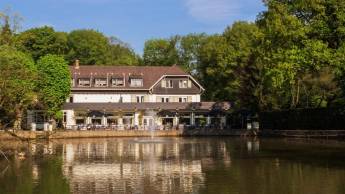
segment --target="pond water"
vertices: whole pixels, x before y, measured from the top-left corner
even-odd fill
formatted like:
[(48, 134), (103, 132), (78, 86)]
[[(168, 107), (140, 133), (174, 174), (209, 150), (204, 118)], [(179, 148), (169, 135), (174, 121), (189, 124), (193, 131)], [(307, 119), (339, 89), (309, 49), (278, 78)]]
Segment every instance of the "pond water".
[[(117, 193), (147, 193), (151, 194), (168, 193), (265, 194), (345, 194), (345, 142), (332, 140), (273, 139), (210, 138), (102, 138), (100, 139), (84, 139), (56, 140), (49, 142), (37, 142), (31, 145), (10, 141), (4, 141), (0, 142), (1, 149), (10, 156), (10, 163), (0, 156), (0, 194), (56, 194), (75, 193), (79, 194), (98, 193), (102, 194)], [(26, 153), (23, 158), (20, 153)]]

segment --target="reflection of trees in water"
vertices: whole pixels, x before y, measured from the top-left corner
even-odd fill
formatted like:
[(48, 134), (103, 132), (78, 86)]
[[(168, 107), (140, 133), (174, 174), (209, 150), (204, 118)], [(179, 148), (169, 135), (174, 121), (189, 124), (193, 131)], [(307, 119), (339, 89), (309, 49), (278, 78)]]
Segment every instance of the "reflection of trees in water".
[[(237, 193), (248, 194), (263, 193), (267, 194), (286, 193), (311, 193), (315, 194), (328, 193), (345, 193), (345, 172), (344, 165), (335, 166), (329, 161), (339, 157), (344, 151), (335, 149), (327, 150), (320, 150), (314, 142), (295, 142), (271, 140), (260, 140), (260, 149), (255, 148), (259, 142), (254, 139), (198, 139), (170, 138), (150, 140), (151, 139), (120, 138), (122, 139), (103, 139), (63, 140), (59, 142), (45, 143), (41, 142), (31, 147), (11, 142), (5, 143), (4, 150), (20, 151), (31, 150), (31, 155), (22, 161), (14, 156), (9, 157), (11, 162), (6, 172), (0, 175), (0, 194), (39, 193), (115, 193)], [(0, 168), (5, 168), (8, 163), (4, 160), (0, 160)], [(323, 148), (331, 142), (323, 142)], [(309, 160), (305, 161), (303, 155), (307, 155)], [(322, 165), (316, 161), (323, 161)], [(342, 144), (335, 147), (343, 147)], [(230, 151), (232, 156), (230, 162)], [(248, 141), (250, 145), (248, 150)]]
[[(69, 185), (62, 173), (62, 162), (61, 157), (50, 155), (54, 153), (59, 153), (59, 148), (55, 147), (50, 143), (39, 142), (34, 144), (29, 144), (17, 141), (9, 141), (2, 145), (11, 159), (9, 164), (3, 160), (0, 160), (0, 169), (5, 165), (8, 165), (6, 172), (0, 175), (0, 194), (44, 194), (48, 193), (55, 194), (60, 194), (69, 193)], [(25, 152), (25, 158), (20, 158), (17, 153), (20, 153)]]

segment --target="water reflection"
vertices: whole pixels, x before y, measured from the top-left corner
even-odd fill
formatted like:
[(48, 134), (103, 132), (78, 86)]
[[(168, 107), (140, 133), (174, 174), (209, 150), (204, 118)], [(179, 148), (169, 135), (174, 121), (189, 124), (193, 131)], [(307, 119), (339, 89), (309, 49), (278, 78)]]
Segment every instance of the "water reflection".
[[(345, 142), (280, 139), (202, 138), (119, 138), (115, 139), (100, 139), (64, 140), (26, 144), (10, 142), (0, 142), (2, 149), (8, 153), (12, 153), (10, 163), (0, 158), (0, 194), (33, 193), (37, 194), (92, 193), (196, 193), (263, 194), (298, 194), (303, 193), (324, 194), (332, 194), (345, 193), (345, 162)], [(18, 153), (25, 153), (25, 159), (18, 158)]]
[[(224, 142), (220, 144), (216, 147), (209, 143), (202, 144), (200, 143), (182, 142), (178, 139), (171, 139), (163, 141), (140, 140), (126, 139), (119, 139), (117, 140), (91, 141), (86, 143), (82, 142), (71, 142), (63, 145), (63, 172), (65, 176), (69, 178), (71, 191), (74, 193), (86, 193), (92, 191), (92, 193), (158, 193), (196, 193), (204, 184), (205, 178), (202, 169), (202, 161), (212, 161), (210, 156), (216, 153), (225, 163), (229, 164), (230, 156), (227, 150)], [(198, 152), (201, 148), (205, 152)]]

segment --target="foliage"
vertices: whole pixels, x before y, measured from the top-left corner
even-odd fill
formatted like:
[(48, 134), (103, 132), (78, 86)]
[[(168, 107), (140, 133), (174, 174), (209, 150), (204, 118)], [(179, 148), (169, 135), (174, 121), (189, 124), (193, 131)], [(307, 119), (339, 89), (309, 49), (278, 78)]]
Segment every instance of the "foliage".
[[(1, 74), (0, 79), (0, 109), (5, 112), (8, 117), (14, 118), (14, 129), (20, 129), (22, 117), (24, 112), (26, 108), (34, 102), (36, 96), (35, 91), (36, 69), (33, 61), (30, 57), (23, 53), (11, 47), (7, 46), (0, 46), (0, 70)], [(1, 118), (2, 120), (7, 118)]]
[(71, 77), (67, 63), (63, 57), (55, 55), (47, 55), (40, 58), (37, 62), (37, 66), (39, 79), (38, 84), (39, 92), (39, 96), (40, 102), (42, 102), (45, 108), (51, 116), (55, 116), (61, 109), (61, 107), (67, 98), (69, 94), (71, 85), (70, 84)]
[(107, 60), (106, 64), (109, 65), (139, 65), (139, 56), (137, 56), (133, 50), (132, 50), (128, 44), (124, 43), (120, 40), (115, 37), (110, 37), (109, 40), (109, 44), (107, 54)]
[(67, 59), (69, 63), (73, 63), (76, 59), (80, 60), (81, 64), (89, 65), (102, 64), (106, 63), (108, 44), (108, 39), (101, 33), (97, 31), (93, 30), (74, 30), (68, 34), (68, 46), (70, 50), (68, 54)]
[(45, 27), (34, 28), (30, 29), (19, 34), (16, 38), (16, 45), (18, 49), (24, 52), (31, 54), (35, 61), (41, 57), (50, 54), (65, 55), (68, 49), (67, 44), (67, 34), (62, 32), (56, 32), (52, 27), (44, 26)]
[(178, 52), (176, 48), (178, 37), (174, 37), (170, 39), (152, 39), (145, 42), (143, 58), (144, 65), (161, 66), (169, 66), (175, 64), (177, 64), (179, 60), (178, 57)]

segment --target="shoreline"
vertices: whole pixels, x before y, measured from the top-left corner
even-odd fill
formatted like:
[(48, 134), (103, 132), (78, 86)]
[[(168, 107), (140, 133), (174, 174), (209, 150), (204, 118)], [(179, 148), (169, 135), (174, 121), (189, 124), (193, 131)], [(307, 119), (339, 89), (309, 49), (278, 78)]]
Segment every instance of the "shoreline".
[(50, 132), (46, 131), (17, 131), (12, 134), (4, 131), (0, 131), (0, 140), (17, 140), (21, 138), (29, 140), (40, 139), (60, 139), (83, 138), (97, 138), (120, 137), (196, 137), (229, 136), (248, 137), (255, 136), (260, 137), (295, 138), (345, 138), (345, 130), (261, 130), (255, 135), (251, 131), (245, 130), (231, 130), (209, 129), (195, 129), (191, 130), (159, 130), (155, 131), (135, 130), (120, 130), (114, 131), (110, 130), (90, 131), (54, 131)]

